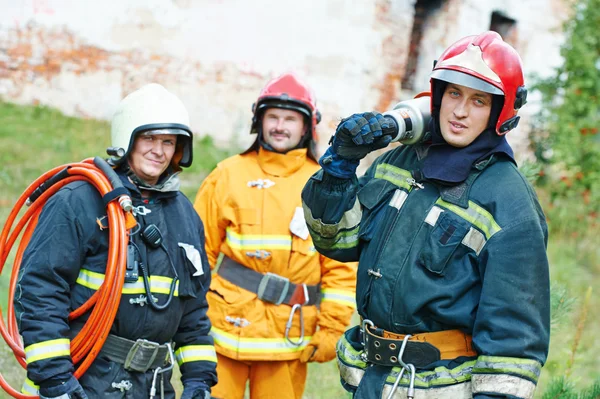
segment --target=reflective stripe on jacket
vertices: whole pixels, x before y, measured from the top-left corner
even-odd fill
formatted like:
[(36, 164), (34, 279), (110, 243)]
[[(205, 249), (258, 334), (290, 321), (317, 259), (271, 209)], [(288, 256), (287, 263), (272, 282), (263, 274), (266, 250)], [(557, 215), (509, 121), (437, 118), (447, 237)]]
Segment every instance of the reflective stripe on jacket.
[[(326, 258), (316, 251), (306, 228), (301, 206), (300, 192), (308, 179), (318, 168), (317, 164), (306, 157), (306, 149), (298, 149), (282, 154), (261, 150), (234, 156), (220, 163), (202, 184), (194, 204), (206, 226), (206, 248), (211, 267), (215, 266), (220, 253), (253, 270), (264, 274), (268, 272), (287, 278), (294, 284), (320, 285), (322, 290), (320, 307), (304, 306), (304, 343), (297, 347), (285, 340), (285, 329), (291, 310), (289, 305), (275, 305), (258, 299), (255, 294), (238, 287), (215, 274), (208, 295), (210, 319), (213, 325), (212, 332), (217, 352), (233, 359), (246, 360), (289, 360), (298, 358), (318, 326), (343, 332), (348, 324), (355, 305), (355, 284), (356, 264), (346, 264)], [(300, 321), (297, 311), (289, 335), (295, 342), (300, 336)]]
[[(531, 398), (541, 367), (547, 357), (549, 341), (549, 275), (546, 251), (547, 225), (534, 191), (512, 162), (493, 157), (477, 164), (467, 182), (453, 187), (441, 186), (429, 181), (414, 182), (412, 172), (418, 168), (426, 148), (405, 146), (390, 151), (379, 157), (361, 179), (338, 179), (319, 171), (309, 180), (302, 194), (307, 223), (316, 246), (323, 254), (342, 261), (358, 261), (357, 307), (360, 315), (386, 330), (401, 334), (460, 329), (473, 336), (473, 345), (479, 355), (469, 372), (472, 392), (491, 392), (506, 396), (515, 391), (514, 397)], [(448, 362), (440, 361), (434, 365), (455, 368)]]

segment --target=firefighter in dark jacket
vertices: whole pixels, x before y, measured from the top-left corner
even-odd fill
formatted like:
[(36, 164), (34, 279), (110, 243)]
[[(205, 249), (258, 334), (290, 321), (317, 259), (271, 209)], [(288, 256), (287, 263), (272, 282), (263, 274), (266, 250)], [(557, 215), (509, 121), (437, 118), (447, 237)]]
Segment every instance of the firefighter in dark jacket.
[(130, 233), (128, 267), (119, 308), (109, 336), (96, 359), (86, 373), (78, 380), (73, 375), (74, 370), (69, 351), (70, 341), (82, 327), (87, 316), (68, 322), (69, 312), (79, 307), (98, 290), (104, 279), (109, 244), (103, 199), (88, 182), (73, 182), (52, 196), (45, 205), (24, 256), (15, 296), (15, 306), (27, 360), (27, 379), (23, 389), (24, 393), (38, 394), (43, 398), (147, 398), (155, 391), (159, 397), (174, 398), (175, 394), (170, 382), (170, 359), (176, 359), (180, 367), (184, 389), (183, 398), (210, 398), (210, 389), (216, 382), (216, 356), (210, 331), (205, 295), (212, 279), (204, 248), (204, 227), (191, 203), (179, 190), (179, 171), (192, 163), (192, 138), (188, 114), (182, 102), (159, 84), (149, 84), (132, 93), (121, 101), (112, 121), (112, 146), (121, 148), (127, 152), (117, 163), (116, 171), (133, 201), (135, 217), (139, 228)]
[(512, 150), (503, 135), (518, 125), (517, 111), (527, 101), (521, 63), (518, 53), (494, 31), (461, 39), (443, 52), (431, 75), (431, 121), (427, 137), (420, 144), (400, 146), (379, 156), (360, 180), (354, 174), (360, 159), (373, 150), (387, 146), (392, 136), (382, 133), (390, 128), (384, 116), (374, 113), (356, 114), (340, 122), (331, 146), (319, 162), (323, 168), (310, 179), (302, 193), (305, 216), (316, 247), (324, 255), (342, 261), (359, 260), (357, 279), (357, 305), (362, 324), (347, 331), (337, 346), (342, 383), (357, 398), (532, 398), (540, 372), (547, 357), (549, 341), (549, 280), (546, 221), (533, 189), (516, 167)]

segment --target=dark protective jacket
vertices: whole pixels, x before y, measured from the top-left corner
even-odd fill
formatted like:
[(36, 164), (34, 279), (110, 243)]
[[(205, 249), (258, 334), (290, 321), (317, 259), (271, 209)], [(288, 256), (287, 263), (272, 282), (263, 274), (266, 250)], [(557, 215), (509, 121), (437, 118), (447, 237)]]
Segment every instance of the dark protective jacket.
[[(61, 374), (75, 371), (69, 353), (69, 342), (82, 327), (87, 314), (69, 324), (68, 314), (89, 299), (102, 284), (107, 263), (108, 231), (99, 226), (105, 223), (106, 211), (99, 193), (87, 182), (75, 182), (66, 186), (49, 199), (44, 207), (23, 259), (15, 296), (15, 305), (19, 327), (24, 343), (27, 360), (28, 387)], [(137, 212), (136, 218), (141, 228), (154, 223), (159, 229), (179, 278), (173, 298), (166, 310), (158, 311), (149, 306), (136, 304), (134, 300), (146, 295), (141, 276), (137, 282), (124, 284), (120, 306), (110, 333), (131, 340), (144, 339), (161, 344), (173, 341), (184, 384), (187, 379), (203, 380), (209, 387), (216, 383), (216, 360), (207, 312), (206, 291), (210, 285), (211, 275), (204, 248), (204, 226), (188, 199), (180, 191), (152, 192), (150, 198), (142, 199), (139, 189), (120, 171), (119, 176), (130, 193)], [(80, 381), (89, 397), (118, 397), (147, 398), (152, 380), (152, 369), (144, 373), (126, 371), (122, 365), (109, 360), (101, 353)], [(165, 250), (146, 247), (138, 232), (130, 238), (147, 257), (152, 293), (161, 305), (165, 303), (174, 273)], [(200, 273), (189, 260), (182, 243), (199, 250), (201, 265)], [(174, 393), (168, 379), (170, 373), (164, 378), (166, 397), (173, 397)], [(129, 381), (132, 385), (129, 390), (123, 388), (129, 385), (123, 381)], [(156, 389), (160, 394), (160, 383)]]
[[(337, 179), (320, 170), (309, 180), (302, 193), (305, 216), (316, 247), (324, 255), (342, 261), (359, 260), (357, 279), (357, 308), (361, 317), (371, 320), (377, 327), (400, 334), (410, 334), (458, 329), (473, 336), (473, 347), (479, 356), (439, 361), (417, 371), (415, 385), (420, 398), (440, 397), (469, 398), (487, 394), (508, 398), (531, 398), (548, 351), (549, 339), (549, 272), (546, 252), (547, 224), (534, 190), (512, 162), (504, 158), (493, 156), (476, 164), (466, 182), (453, 186), (443, 186), (430, 181), (415, 182), (412, 172), (419, 170), (427, 146), (403, 146), (381, 155), (360, 179)], [(382, 390), (387, 396), (400, 368), (387, 368), (384, 376), (379, 366), (367, 368), (361, 355), (362, 347), (357, 331), (350, 330), (338, 344), (338, 358), (343, 384), (359, 398), (380, 398)], [(407, 373), (401, 381), (395, 397), (406, 397)]]

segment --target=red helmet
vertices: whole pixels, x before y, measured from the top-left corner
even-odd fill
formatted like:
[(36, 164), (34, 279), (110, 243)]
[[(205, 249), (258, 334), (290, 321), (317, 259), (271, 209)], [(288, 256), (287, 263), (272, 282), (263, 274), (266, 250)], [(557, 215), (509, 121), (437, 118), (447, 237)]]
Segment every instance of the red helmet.
[(268, 82), (261, 91), (257, 100), (252, 107), (253, 116), (252, 120), (251, 133), (258, 133), (261, 114), (268, 108), (280, 108), (294, 110), (299, 112), (306, 116), (309, 122), (308, 128), (312, 134), (312, 139), (316, 142), (316, 125), (320, 122), (321, 116), (320, 112), (316, 108), (316, 100), (314, 95), (308, 86), (298, 79), (297, 75), (290, 73), (286, 73)]
[[(496, 131), (498, 135), (502, 135), (515, 128), (520, 118), (517, 114), (518, 110), (526, 103), (527, 91), (525, 87), (521, 60), (515, 49), (502, 40), (501, 36), (493, 31), (488, 31), (476, 36), (468, 36), (451, 45), (439, 58), (430, 76), (431, 90), (434, 94), (434, 79), (457, 84), (496, 95), (504, 96), (504, 102), (496, 124)], [(434, 99), (432, 94), (432, 111)]]

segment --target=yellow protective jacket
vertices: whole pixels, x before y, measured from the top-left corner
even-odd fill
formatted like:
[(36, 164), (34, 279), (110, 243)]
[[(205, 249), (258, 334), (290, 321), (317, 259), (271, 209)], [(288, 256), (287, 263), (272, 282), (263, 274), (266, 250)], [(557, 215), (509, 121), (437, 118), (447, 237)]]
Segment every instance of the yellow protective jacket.
[[(291, 220), (304, 222), (301, 205), (301, 191), (310, 176), (319, 169), (318, 164), (306, 156), (306, 149), (297, 149), (284, 154), (274, 153), (261, 148), (257, 151), (231, 157), (221, 162), (205, 180), (200, 188), (194, 205), (205, 225), (207, 254), (212, 269), (216, 264), (220, 253), (253, 270), (264, 274), (270, 272), (287, 278), (294, 284), (321, 285), (321, 305), (303, 307), (304, 329), (304, 342), (299, 346), (294, 346), (285, 339), (285, 330), (292, 307), (285, 304), (277, 305), (258, 299), (256, 294), (241, 288), (215, 274), (207, 296), (209, 307), (208, 315), (212, 323), (211, 331), (217, 352), (232, 359), (245, 360), (297, 360), (317, 328), (328, 329), (342, 333), (348, 325), (355, 306), (355, 285), (356, 263), (343, 263), (324, 257), (316, 251), (310, 236), (304, 239), (290, 231)], [(297, 342), (301, 334), (299, 315), (296, 311), (288, 337)]]

